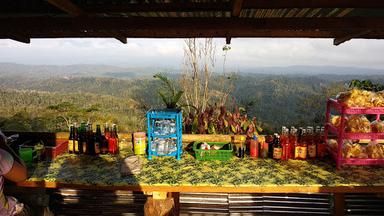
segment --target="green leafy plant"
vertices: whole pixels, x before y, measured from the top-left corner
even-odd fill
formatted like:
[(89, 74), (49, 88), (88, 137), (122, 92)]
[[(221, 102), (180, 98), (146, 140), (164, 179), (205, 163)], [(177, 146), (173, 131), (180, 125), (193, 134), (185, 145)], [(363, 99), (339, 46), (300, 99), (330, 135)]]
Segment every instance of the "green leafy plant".
[(244, 108), (235, 107), (234, 113), (227, 111), (226, 107), (222, 106), (219, 107), (215, 105), (216, 106), (210, 106), (202, 112), (196, 113), (191, 112), (188, 116), (184, 117), (184, 127), (185, 133), (200, 134), (244, 134), (251, 138), (255, 134), (257, 134), (263, 130), (257, 123), (256, 117), (249, 119), (247, 115), (240, 111)]
[(384, 90), (384, 85), (379, 83), (372, 83), (372, 81), (368, 80), (352, 80), (349, 84), (349, 88), (355, 88), (364, 90), (377, 92), (380, 91)]
[(172, 81), (169, 79), (164, 75), (158, 73), (154, 75), (154, 78), (159, 79), (162, 83), (165, 88), (166, 91), (163, 91), (159, 90), (158, 93), (160, 96), (162, 100), (168, 109), (173, 109), (178, 108), (178, 103), (183, 93), (181, 90), (177, 91)]

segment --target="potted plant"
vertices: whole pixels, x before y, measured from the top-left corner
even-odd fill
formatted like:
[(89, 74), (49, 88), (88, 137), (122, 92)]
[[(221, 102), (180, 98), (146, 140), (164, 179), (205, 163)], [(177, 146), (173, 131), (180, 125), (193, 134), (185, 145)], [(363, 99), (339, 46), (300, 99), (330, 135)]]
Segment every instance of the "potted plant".
[(154, 75), (154, 79), (155, 78), (159, 79), (162, 83), (164, 87), (165, 91), (163, 90), (159, 90), (158, 93), (162, 100), (166, 106), (167, 109), (179, 109), (179, 107), (178, 103), (184, 91), (178, 90), (177, 91), (172, 81), (165, 76), (159, 73), (158, 73)]

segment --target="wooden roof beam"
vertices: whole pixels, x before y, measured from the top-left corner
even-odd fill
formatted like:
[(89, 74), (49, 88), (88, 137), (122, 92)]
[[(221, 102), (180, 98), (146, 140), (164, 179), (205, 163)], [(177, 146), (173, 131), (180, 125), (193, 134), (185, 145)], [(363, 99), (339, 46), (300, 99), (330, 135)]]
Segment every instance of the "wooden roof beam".
[[(78, 6), (74, 4), (69, 0), (46, 0), (47, 2), (64, 11), (74, 17), (80, 17), (89, 16), (89, 14), (87, 13), (82, 9)], [(127, 38), (126, 38), (118, 36), (115, 38), (124, 44), (128, 43), (127, 42)]]
[(240, 13), (241, 13), (242, 7), (244, 0), (233, 0), (233, 3), (231, 16), (234, 17), (239, 17)]
[(28, 44), (30, 43), (30, 39), (29, 37), (17, 34), (11, 34), (9, 37), (9, 39), (11, 39), (19, 42)]
[[(89, 13), (116, 13), (139, 12), (184, 12), (207, 11), (230, 11), (235, 15), (240, 12), (238, 11), (240, 5), (240, 9), (271, 9), (294, 8), (358, 8), (377, 9), (384, 8), (384, 0), (307, 0), (231, 0), (233, 1), (216, 3), (208, 2), (183, 2), (161, 3), (126, 4), (122, 5), (84, 5), (83, 8)], [(61, 1), (59, 0), (46, 0), (49, 1)]]
[(4, 32), (14, 32), (21, 28), (24, 31), (32, 30), (61, 31), (81, 31), (88, 32), (102, 30), (110, 32), (145, 30), (150, 31), (163, 31), (167, 32), (184, 30), (209, 31), (227, 30), (228, 36), (232, 36), (231, 31), (235, 29), (252, 29), (286, 30), (297, 31), (303, 30), (322, 31), (334, 31), (355, 32), (369, 29), (375, 31), (380, 31), (384, 30), (384, 17), (365, 18), (361, 17), (341, 18), (275, 18), (261, 19), (243, 18), (239, 19), (229, 18), (162, 18), (140, 17), (116, 18), (98, 18), (6, 18), (0, 18), (0, 31)]
[(384, 8), (384, 1), (380, 0), (244, 0), (243, 9), (265, 9), (294, 8), (369, 8), (373, 9)]
[(184, 12), (207, 11), (231, 11), (233, 5), (229, 4), (232, 2), (209, 3), (193, 2), (175, 2), (173, 3), (155, 3), (135, 4), (113, 5), (88, 5), (83, 7), (90, 13), (116, 13), (137, 12)]
[(64, 11), (72, 16), (76, 17), (79, 16), (85, 16), (86, 14), (81, 8), (74, 4), (69, 0), (45, 0), (49, 3), (59, 9), (63, 11)]
[(121, 36), (115, 36), (113, 37), (121, 42), (121, 43), (126, 44), (127, 44), (127, 37)]
[[(120, 37), (137, 38), (199, 38), (213, 37), (224, 38), (225, 41), (229, 32), (232, 37), (249, 37), (254, 38), (258, 37), (281, 38), (336, 38), (344, 34), (345, 30), (328, 31), (324, 30), (315, 31), (311, 30), (298, 30), (300, 31), (284, 30), (258, 29), (242, 28), (237, 29), (222, 29), (202, 30), (196, 29), (195, 31), (191, 31), (188, 29), (177, 29), (172, 31), (164, 29), (154, 29), (150, 30), (146, 29), (140, 30), (130, 30), (120, 31), (119, 33)], [(116, 37), (116, 35), (110, 32), (104, 31), (93, 31), (85, 33), (81, 31), (74, 31), (66, 30), (58, 31), (42, 30), (28, 31), (27, 33), (30, 38), (106, 38)], [(373, 39), (384, 39), (384, 31), (373, 31), (371, 32), (356, 38)], [(10, 35), (22, 34), (18, 31), (8, 32), (1, 32), (0, 28), (0, 38), (10, 38)]]
[(366, 30), (362, 31), (354, 33), (348, 34), (344, 36), (336, 38), (335, 37), (333, 43), (336, 47), (337, 46), (341, 44), (354, 38), (362, 37), (363, 36), (371, 32), (371, 30)]

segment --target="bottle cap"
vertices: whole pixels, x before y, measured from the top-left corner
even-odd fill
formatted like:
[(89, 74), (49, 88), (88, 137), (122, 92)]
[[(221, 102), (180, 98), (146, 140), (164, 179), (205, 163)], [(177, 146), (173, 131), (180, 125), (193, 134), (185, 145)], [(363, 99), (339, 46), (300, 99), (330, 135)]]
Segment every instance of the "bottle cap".
[(258, 138), (255, 134), (253, 137), (253, 140), (258, 140)]

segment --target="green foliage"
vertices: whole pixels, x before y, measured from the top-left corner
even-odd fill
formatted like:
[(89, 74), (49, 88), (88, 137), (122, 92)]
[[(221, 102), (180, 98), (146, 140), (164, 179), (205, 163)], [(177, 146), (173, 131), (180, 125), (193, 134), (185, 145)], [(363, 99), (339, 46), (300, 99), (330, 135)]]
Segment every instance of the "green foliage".
[(70, 93), (30, 91), (10, 90), (0, 90), (0, 97), (2, 101), (0, 104), (0, 127), (5, 130), (28, 131), (64, 131), (68, 130), (68, 123), (87, 121), (101, 124), (106, 122), (119, 124), (119, 130), (131, 132), (145, 129), (145, 123), (144, 112), (140, 110), (135, 101), (129, 98), (123, 98), (107, 95), (84, 93)]
[(156, 78), (160, 80), (164, 87), (165, 91), (159, 90), (158, 93), (160, 96), (162, 100), (168, 109), (173, 109), (178, 108), (178, 103), (183, 93), (183, 91), (179, 90), (180, 91), (176, 91), (175, 87), (171, 80), (166, 77), (165, 75), (159, 73), (154, 75), (154, 78)]
[(184, 127), (185, 133), (200, 134), (245, 134), (250, 137), (262, 131), (262, 128), (257, 124), (256, 117), (248, 120), (247, 114), (242, 114), (240, 110), (246, 111), (242, 108), (236, 107), (233, 113), (229, 112), (224, 106), (219, 107), (215, 106), (209, 106), (205, 111), (195, 114), (192, 111), (188, 116), (184, 117)]
[[(66, 121), (61, 116), (66, 110), (73, 121), (80, 122), (89, 120), (94, 123), (115, 123), (119, 125), (119, 130), (130, 132), (145, 130), (145, 112), (150, 108), (160, 108), (162, 99), (157, 94), (157, 90), (162, 87), (169, 88), (157, 79), (146, 79), (124, 80), (105, 78), (86, 77), (82, 78), (47, 78), (41, 77), (32, 80), (20, 76), (8, 78), (0, 76), (0, 127), (5, 130), (36, 131), (61, 131), (68, 130)], [(326, 76), (249, 74), (234, 74), (230, 79), (236, 87), (229, 98), (234, 98), (226, 103), (226, 109), (236, 112), (236, 106), (244, 107), (245, 110), (238, 109), (241, 116), (247, 116), (247, 120), (257, 117), (257, 125), (267, 131), (275, 131), (282, 126), (322, 124), (324, 117), (327, 98), (333, 96), (346, 89), (351, 79), (362, 80), (371, 79), (378, 83), (384, 83), (384, 76), (380, 75), (371, 76), (331, 75)], [(213, 117), (204, 116), (201, 120), (196, 113), (192, 117), (184, 116), (184, 121), (189, 119), (188, 127), (185, 131), (198, 132), (199, 128), (204, 133), (243, 133), (250, 124), (238, 122), (239, 126), (230, 124), (228, 115), (223, 120), (217, 121), (220, 111), (220, 107), (214, 107)], [(213, 74), (211, 82), (213, 104), (218, 101), (222, 95), (223, 85), (219, 78), (221, 74)], [(178, 75), (173, 75), (170, 80), (177, 90), (177, 84), (172, 82)], [(168, 91), (163, 91), (164, 95), (167, 96)], [(176, 89), (174, 95), (178, 95)]]
[(359, 80), (353, 79), (349, 84), (349, 88), (356, 88), (364, 90), (377, 92), (379, 91), (383, 91), (384, 89), (384, 85), (380, 83), (372, 83), (372, 81), (370, 80)]

